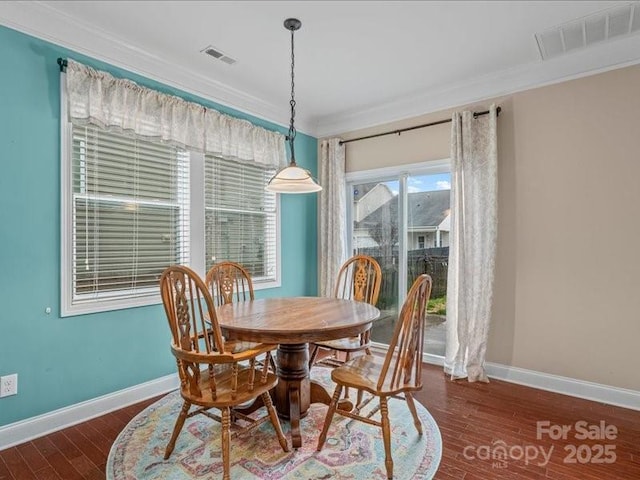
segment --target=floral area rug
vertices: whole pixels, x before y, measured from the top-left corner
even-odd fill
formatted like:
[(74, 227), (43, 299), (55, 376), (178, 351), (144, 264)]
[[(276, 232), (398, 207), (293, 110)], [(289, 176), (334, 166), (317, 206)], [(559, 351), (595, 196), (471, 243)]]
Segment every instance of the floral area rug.
[[(320, 404), (312, 404), (307, 415), (301, 422), (303, 444), (300, 449), (283, 452), (269, 420), (247, 434), (232, 438), (230, 447), (231, 459), (231, 478), (235, 480), (254, 479), (276, 480), (281, 479), (316, 480), (325, 479), (358, 480), (386, 479), (384, 448), (381, 429), (335, 414), (322, 452), (315, 451), (328, 406)], [(106, 468), (106, 480), (139, 480), (148, 479), (169, 480), (222, 478), (221, 438), (219, 423), (203, 415), (197, 415), (186, 420), (171, 457), (165, 461), (163, 455), (182, 404), (179, 392), (174, 391), (147, 408), (131, 420), (112, 445)], [(415, 403), (423, 425), (423, 436), (418, 435), (406, 402), (392, 398), (389, 402), (394, 479), (432, 479), (441, 459), (442, 446), (440, 432), (433, 418), (421, 404)], [(311, 377), (325, 385), (331, 394), (334, 388), (327, 368), (313, 367)], [(290, 444), (289, 426), (287, 421), (281, 421), (283, 430)], [(265, 413), (262, 408), (257, 414)]]

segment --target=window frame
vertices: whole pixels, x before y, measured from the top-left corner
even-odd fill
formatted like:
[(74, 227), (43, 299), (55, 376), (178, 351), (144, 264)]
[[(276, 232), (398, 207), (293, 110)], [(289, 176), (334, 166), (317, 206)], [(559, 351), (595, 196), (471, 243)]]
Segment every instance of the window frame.
[[(60, 173), (61, 202), (60, 263), (60, 316), (64, 317), (117, 310), (158, 304), (162, 302), (159, 288), (142, 288), (133, 295), (125, 297), (110, 298), (109, 293), (91, 300), (74, 303), (73, 266), (74, 256), (73, 233), (73, 196), (72, 173), (73, 163), (72, 158), (72, 124), (68, 119), (67, 97), (64, 80), (60, 85), (61, 108), (60, 113)], [(189, 209), (190, 213), (189, 230), (189, 266), (204, 279), (205, 273), (205, 213), (204, 154), (188, 150), (189, 158)], [(275, 280), (261, 281), (254, 281), (254, 291), (281, 287), (281, 205), (280, 194), (276, 194), (275, 210)]]

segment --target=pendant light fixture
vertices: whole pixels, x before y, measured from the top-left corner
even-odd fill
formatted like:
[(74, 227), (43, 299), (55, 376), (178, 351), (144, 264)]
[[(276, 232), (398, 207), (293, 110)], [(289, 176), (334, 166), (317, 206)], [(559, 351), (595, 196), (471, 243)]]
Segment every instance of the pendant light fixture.
[(294, 32), (301, 28), (301, 23), (298, 19), (290, 18), (284, 21), (284, 27), (291, 32), (291, 98), (290, 102), (291, 114), (289, 129), (287, 139), (290, 149), (290, 161), (289, 165), (279, 170), (266, 186), (266, 190), (279, 193), (308, 193), (320, 191), (323, 188), (315, 182), (310, 172), (302, 167), (297, 166), (295, 159), (294, 146), (294, 142), (296, 134), (294, 123), (296, 105), (294, 91), (295, 84), (294, 79), (294, 67), (295, 63), (294, 48)]

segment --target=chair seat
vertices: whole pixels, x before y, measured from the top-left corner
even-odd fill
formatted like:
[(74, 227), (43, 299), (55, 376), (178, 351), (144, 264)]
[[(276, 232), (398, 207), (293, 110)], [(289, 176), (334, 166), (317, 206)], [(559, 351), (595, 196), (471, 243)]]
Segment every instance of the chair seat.
[(181, 387), (181, 393), (183, 398), (191, 403), (203, 406), (221, 407), (237, 405), (254, 399), (260, 395), (274, 388), (278, 380), (276, 375), (271, 372), (267, 372), (266, 381), (262, 384), (259, 374), (256, 372), (252, 390), (249, 389), (249, 376), (251, 372), (251, 368), (240, 365), (237, 378), (237, 390), (234, 398), (232, 395), (232, 373), (231, 364), (222, 364), (215, 367), (215, 375), (216, 397), (214, 400), (210, 386), (209, 371), (206, 369), (201, 370), (201, 375), (198, 384), (200, 392), (191, 392), (187, 385)]
[(359, 337), (348, 337), (350, 338), (345, 338), (320, 342), (314, 342), (317, 346), (328, 349), (348, 352), (361, 351), (369, 345), (367, 344), (362, 345)]
[[(346, 387), (351, 387), (364, 390), (374, 395), (392, 395), (404, 391), (418, 390), (421, 388), (407, 387), (393, 388), (391, 385), (391, 379), (392, 375), (388, 374), (380, 390), (377, 384), (386, 358), (372, 355), (364, 355), (355, 358), (347, 362), (343, 365), (332, 370), (331, 377), (333, 381)], [(411, 385), (414, 382), (407, 382)]]
[[(263, 344), (258, 343), (239, 340), (227, 340), (224, 336), (225, 350), (230, 353), (238, 353), (253, 349), (260, 348)], [(210, 336), (213, 334), (210, 328), (207, 330)], [(207, 317), (206, 322), (210, 326), (210, 322)], [(273, 345), (273, 349), (277, 349), (277, 345)]]

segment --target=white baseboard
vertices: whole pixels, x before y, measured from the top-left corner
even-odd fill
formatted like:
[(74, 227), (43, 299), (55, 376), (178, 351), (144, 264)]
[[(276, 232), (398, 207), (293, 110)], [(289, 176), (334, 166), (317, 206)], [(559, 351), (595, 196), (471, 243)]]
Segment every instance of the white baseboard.
[(444, 357), (436, 355), (425, 353), (423, 353), (423, 361), (426, 363), (432, 364), (444, 367)]
[[(603, 403), (640, 411), (640, 391), (632, 390), (570, 378), (491, 362), (487, 362), (485, 366), (489, 377), (542, 390), (550, 391), (579, 398)], [(423, 354), (423, 362), (444, 366), (444, 357), (428, 354)], [(372, 350), (383, 355), (386, 353), (386, 345), (372, 343)]]
[(580, 398), (640, 411), (640, 391), (627, 389), (581, 380), (494, 363), (488, 362), (486, 366), (487, 376), (505, 381)]
[(179, 380), (177, 374), (172, 374), (86, 401), (23, 420), (0, 427), (0, 450), (5, 449), (74, 425), (141, 401), (151, 397), (166, 393), (179, 387)]

